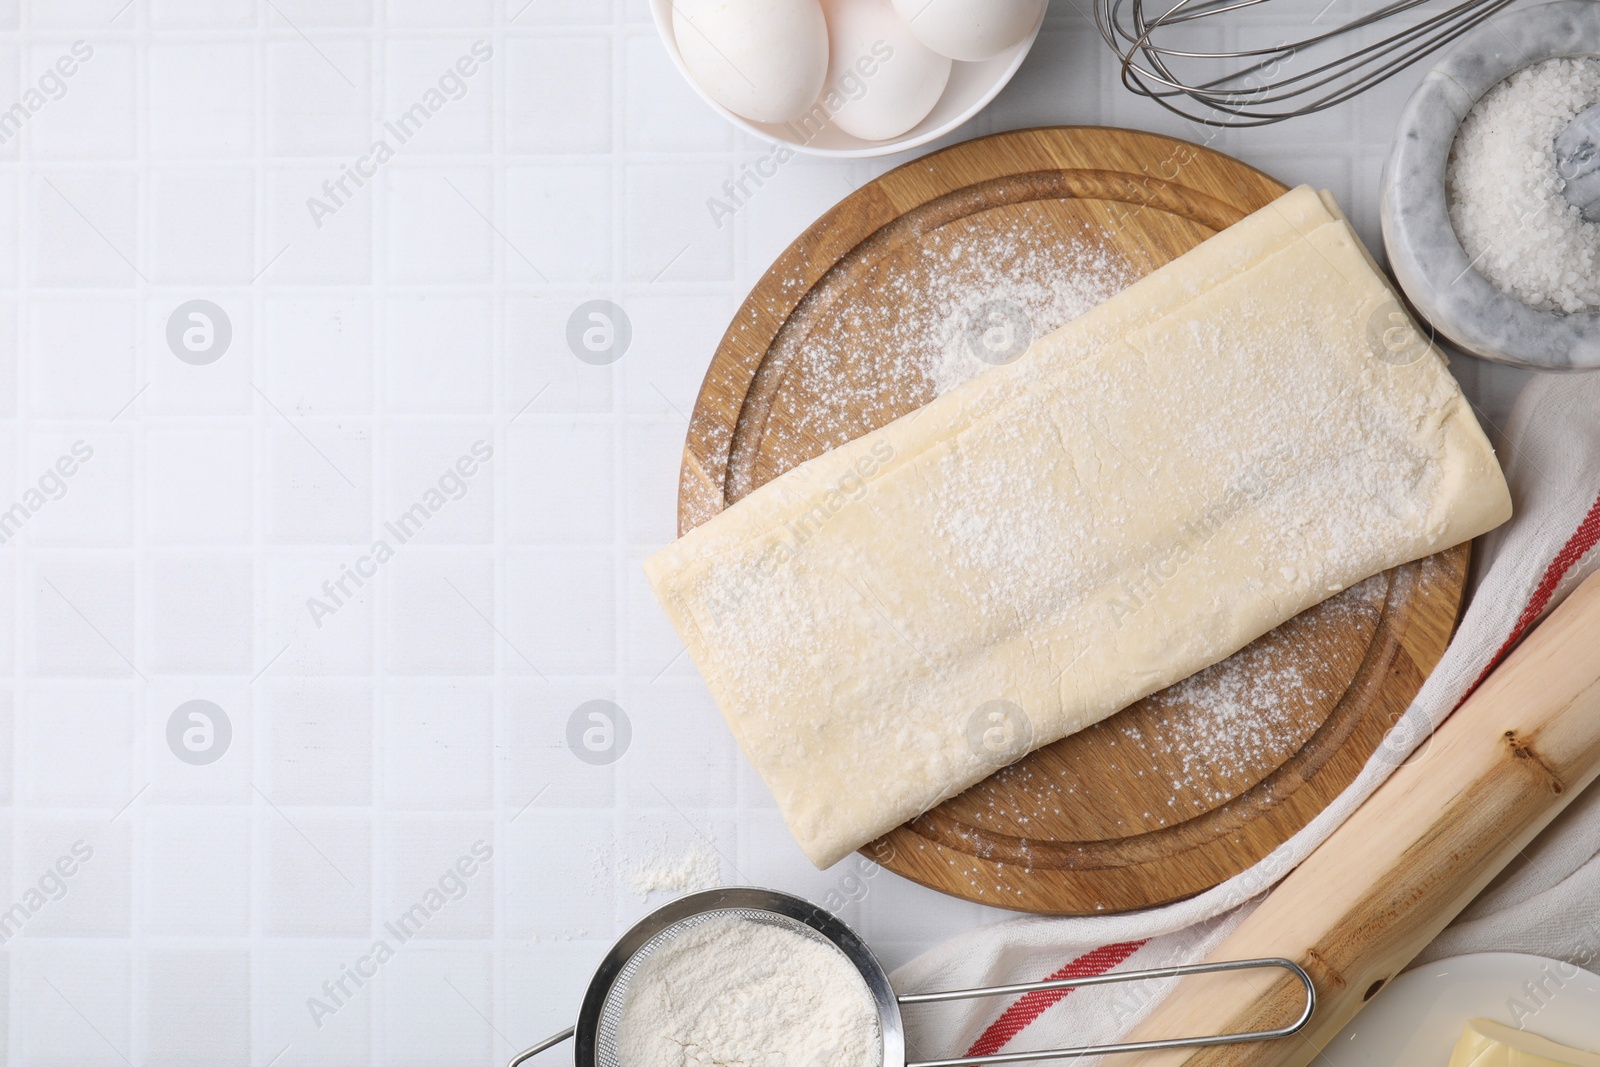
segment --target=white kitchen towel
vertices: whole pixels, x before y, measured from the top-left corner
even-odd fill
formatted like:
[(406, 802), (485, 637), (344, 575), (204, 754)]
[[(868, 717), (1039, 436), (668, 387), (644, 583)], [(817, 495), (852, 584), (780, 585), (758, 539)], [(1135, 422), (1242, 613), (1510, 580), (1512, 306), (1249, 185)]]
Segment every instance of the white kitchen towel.
[[(1248, 913), (1255, 899), (1303, 859), (1352, 813), (1473, 689), (1496, 663), (1600, 561), (1600, 375), (1540, 377), (1525, 388), (1504, 435), (1500, 454), (1515, 499), (1516, 517), (1478, 544), (1477, 586), (1451, 645), (1407, 712), (1357, 780), (1318, 817), (1261, 863), (1205, 894), (1168, 906), (1130, 914), (1065, 919), (1025, 918), (976, 929), (897, 969), (891, 979), (901, 992), (1044, 980), (1198, 960)], [(1592, 955), (1600, 929), (1599, 797), (1592, 789), (1430, 949), (1430, 954), (1514, 948), (1567, 959)], [(1116, 985), (1075, 991), (1028, 995), (1018, 1000), (943, 1004), (908, 1015), (908, 1049), (913, 1059), (1102, 1043), (1113, 1040), (1144, 1017), (1161, 993)]]

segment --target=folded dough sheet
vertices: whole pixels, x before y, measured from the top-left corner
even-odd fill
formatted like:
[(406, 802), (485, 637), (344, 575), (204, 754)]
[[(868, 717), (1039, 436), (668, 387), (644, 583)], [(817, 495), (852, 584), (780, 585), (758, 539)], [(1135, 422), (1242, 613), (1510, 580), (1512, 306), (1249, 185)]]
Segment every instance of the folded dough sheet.
[(1292, 616), (1367, 576), (1473, 538), (1510, 517), (1509, 493), (1491, 448), (1439, 353), (1422, 342), (1393, 344), (1395, 297), (1328, 196), (1302, 186), (1036, 343), (1016, 362), (990, 370), (906, 417), (788, 471), (647, 560), (646, 574), (746, 754), (770, 788), (797, 842), (821, 868), (994, 772), (993, 752), (975, 741), (972, 718), (980, 707), (1020, 709), (1002, 727), (1034, 749), (1079, 730), (1224, 658)]

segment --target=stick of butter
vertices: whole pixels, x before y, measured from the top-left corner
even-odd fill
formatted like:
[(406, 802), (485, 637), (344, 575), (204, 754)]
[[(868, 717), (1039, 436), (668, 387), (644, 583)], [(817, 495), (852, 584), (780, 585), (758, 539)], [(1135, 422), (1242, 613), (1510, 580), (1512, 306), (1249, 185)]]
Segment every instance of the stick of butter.
[(1547, 1039), (1488, 1019), (1479, 1018), (1468, 1021), (1449, 1061), (1449, 1067), (1600, 1067), (1600, 1054), (1569, 1048)]

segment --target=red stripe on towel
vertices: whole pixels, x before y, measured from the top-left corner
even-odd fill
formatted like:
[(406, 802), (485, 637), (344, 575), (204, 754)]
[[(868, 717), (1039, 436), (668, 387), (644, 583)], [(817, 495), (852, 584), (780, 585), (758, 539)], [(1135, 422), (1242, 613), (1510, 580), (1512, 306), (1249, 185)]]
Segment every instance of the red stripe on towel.
[(1525, 607), (1503, 643), (1465, 694), (1463, 700), (1478, 688), (1495, 667), (1526, 633), (1548, 607), (1556, 589), (1569, 571), (1600, 542), (1600, 496), (1595, 501), (1575, 532), (1549, 564), (1530, 601)]
[[(1054, 990), (1026, 993), (1007, 1008), (978, 1038), (966, 1052), (966, 1056), (988, 1055), (997, 1052), (1045, 1011), (1073, 991), (1069, 988)], [(1041, 981), (1052, 981), (1095, 976), (1105, 973), (1123, 962), (1147, 942), (1142, 940), (1103, 946), (1080, 956)]]

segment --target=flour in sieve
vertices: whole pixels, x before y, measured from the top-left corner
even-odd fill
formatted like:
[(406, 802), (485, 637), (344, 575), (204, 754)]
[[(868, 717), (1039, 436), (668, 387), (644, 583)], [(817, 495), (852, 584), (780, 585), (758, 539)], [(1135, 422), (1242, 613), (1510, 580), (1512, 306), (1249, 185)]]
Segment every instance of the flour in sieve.
[(646, 957), (629, 986), (617, 1033), (620, 1067), (877, 1067), (883, 1058), (876, 1009), (864, 979), (836, 948), (788, 929), (734, 915), (718, 915), (682, 933)]

